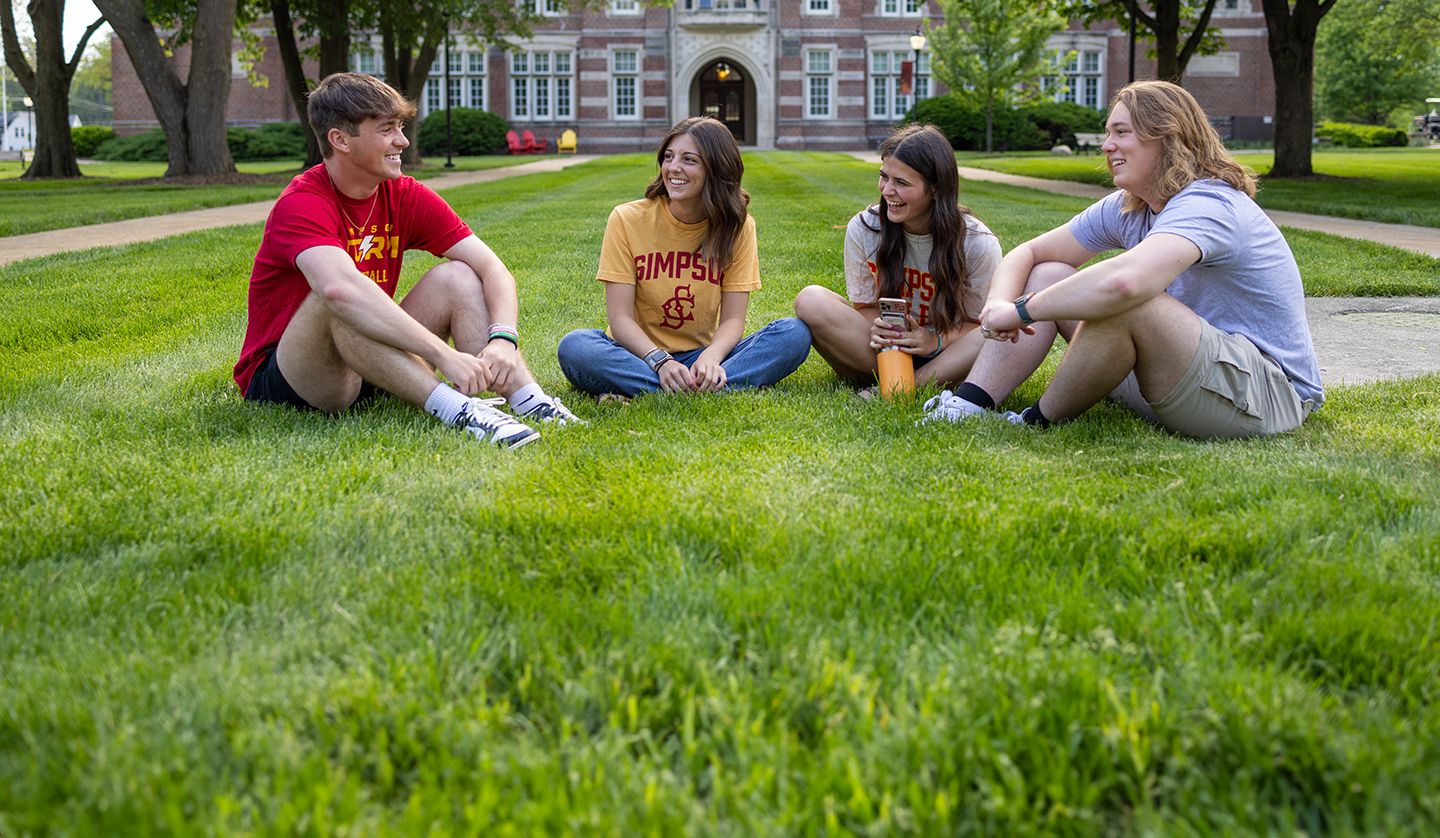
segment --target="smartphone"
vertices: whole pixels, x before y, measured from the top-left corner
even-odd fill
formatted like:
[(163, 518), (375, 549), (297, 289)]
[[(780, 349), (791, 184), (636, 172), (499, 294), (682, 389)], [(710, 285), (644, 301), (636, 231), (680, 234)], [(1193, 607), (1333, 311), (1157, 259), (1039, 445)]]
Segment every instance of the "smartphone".
[(885, 322), (902, 329), (908, 329), (907, 319), (909, 308), (909, 301), (901, 298), (880, 297), (879, 302), (881, 317)]

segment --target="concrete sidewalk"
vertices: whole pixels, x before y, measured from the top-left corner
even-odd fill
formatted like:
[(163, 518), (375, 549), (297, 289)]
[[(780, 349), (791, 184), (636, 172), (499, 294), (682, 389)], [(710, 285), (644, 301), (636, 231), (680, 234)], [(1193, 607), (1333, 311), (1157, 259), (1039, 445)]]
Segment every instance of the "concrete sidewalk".
[[(264, 222), (276, 201), (265, 201), (200, 210), (0, 238), (0, 266), (16, 261), (59, 253), (100, 247), (121, 245), (213, 228)], [(595, 156), (543, 157), (517, 166), (443, 174), (423, 181), (437, 191), (455, 187), (492, 181), (515, 176), (554, 171), (592, 160)]]

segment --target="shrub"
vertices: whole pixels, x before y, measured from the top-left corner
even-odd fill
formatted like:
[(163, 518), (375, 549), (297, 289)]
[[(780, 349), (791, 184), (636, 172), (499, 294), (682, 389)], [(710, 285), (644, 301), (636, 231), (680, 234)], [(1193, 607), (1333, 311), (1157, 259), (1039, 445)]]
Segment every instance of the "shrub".
[(99, 146), (107, 140), (114, 139), (116, 135), (111, 128), (100, 126), (82, 126), (71, 129), (72, 144), (77, 157), (91, 158)]
[[(267, 123), (254, 130), (237, 128), (227, 129), (227, 141), (233, 160), (257, 160), (281, 158), (303, 158), (305, 154), (305, 141), (299, 122)], [(113, 138), (100, 143), (91, 156), (97, 159), (111, 161), (131, 161), (168, 162), (167, 147), (163, 132), (157, 128), (147, 133)]]
[(146, 133), (112, 138), (101, 143), (92, 154), (95, 159), (110, 161), (129, 161), (168, 162), (167, 148), (163, 132), (158, 128)]
[[(489, 154), (506, 145), (505, 135), (509, 128), (508, 123), (496, 114), (483, 110), (467, 108), (452, 108), (450, 112), (451, 118), (451, 148), (456, 155), (480, 155)], [(441, 109), (429, 114), (422, 122), (419, 133), (419, 142), (423, 152), (430, 155), (443, 154), (446, 148), (445, 131), (445, 111)]]
[(1320, 125), (1316, 132), (1317, 136), (1328, 136), (1338, 145), (1353, 148), (1367, 148), (1408, 145), (1408, 135), (1404, 131), (1385, 127), (1346, 123), (1325, 122)]
[[(995, 109), (992, 121), (993, 148), (997, 151), (1047, 149), (1062, 137), (1073, 143), (1075, 131), (1087, 132), (1103, 130), (1103, 119), (1099, 112), (1077, 105), (1066, 103), (1046, 103), (1018, 109), (1000, 107)], [(927, 122), (935, 125), (950, 138), (952, 147), (961, 150), (985, 150), (985, 113), (952, 95), (946, 95), (924, 100), (911, 113), (908, 119)]]
[(1078, 104), (1066, 102), (1045, 102), (1020, 108), (1017, 113), (1032, 123), (1045, 135), (1046, 141), (1042, 147), (1047, 148), (1062, 143), (1069, 145), (1072, 149), (1076, 147), (1076, 133), (1103, 133), (1105, 113)]
[(227, 130), (227, 141), (233, 160), (260, 160), (280, 158), (303, 158), (306, 152), (305, 140), (300, 123), (296, 122), (266, 123), (253, 130), (231, 128)]

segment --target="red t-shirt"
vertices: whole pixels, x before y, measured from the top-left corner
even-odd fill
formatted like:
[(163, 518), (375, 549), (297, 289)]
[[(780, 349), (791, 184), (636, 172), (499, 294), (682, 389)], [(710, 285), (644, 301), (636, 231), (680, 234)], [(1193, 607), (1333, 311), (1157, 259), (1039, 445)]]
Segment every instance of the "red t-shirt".
[(329, 245), (342, 248), (353, 257), (357, 269), (380, 285), (393, 298), (396, 292), (404, 251), (419, 248), (439, 257), (472, 232), (437, 193), (409, 176), (382, 182), (373, 198), (357, 201), (337, 193), (322, 163), (295, 177), (281, 194), (269, 216), (250, 278), (247, 331), (233, 377), (244, 394), (264, 351), (278, 344), (291, 318), (312, 289), (294, 262), (298, 254), (312, 247)]

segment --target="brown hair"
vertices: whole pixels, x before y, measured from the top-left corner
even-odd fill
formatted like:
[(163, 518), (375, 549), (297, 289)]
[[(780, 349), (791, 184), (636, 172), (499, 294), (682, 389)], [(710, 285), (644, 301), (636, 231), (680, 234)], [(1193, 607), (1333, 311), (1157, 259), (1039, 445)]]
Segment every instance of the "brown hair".
[[(1256, 194), (1255, 173), (1232, 159), (1193, 96), (1181, 87), (1165, 81), (1142, 81), (1129, 84), (1116, 93), (1111, 106), (1124, 105), (1129, 110), (1131, 125), (1140, 141), (1160, 140), (1162, 144), (1158, 181), (1154, 186), (1156, 197), (1165, 202), (1193, 182), (1204, 179), (1218, 179), (1251, 197)], [(1144, 208), (1145, 202), (1132, 194), (1127, 194), (1123, 206), (1124, 213)]]
[[(728, 127), (712, 117), (700, 116), (684, 119), (669, 130), (657, 149), (657, 164), (663, 166), (665, 151), (675, 138), (687, 134), (695, 141), (706, 176), (702, 194), (702, 202), (709, 226), (702, 241), (701, 251), (711, 270), (724, 271), (732, 262), (736, 243), (745, 225), (750, 196), (741, 186), (744, 166), (738, 146)], [(646, 188), (644, 197), (651, 199), (668, 196), (662, 170)]]
[[(935, 285), (935, 295), (929, 316), (930, 324), (942, 333), (952, 330), (965, 320), (974, 320), (979, 314), (964, 311), (964, 292), (970, 282), (970, 271), (965, 262), (965, 248), (968, 232), (967, 216), (974, 213), (958, 203), (959, 176), (954, 151), (942, 132), (932, 125), (914, 124), (900, 129), (883, 141), (879, 149), (882, 159), (893, 159), (913, 169), (923, 178), (925, 188), (931, 199), (929, 225), (932, 244), (928, 268)], [(866, 211), (876, 216), (878, 227), (869, 225), (867, 217), (862, 216), (862, 223), (882, 234), (875, 255), (880, 296), (907, 297), (904, 267), (906, 241), (903, 225), (890, 221), (880, 202)]]
[(360, 123), (372, 118), (402, 121), (413, 118), (417, 112), (416, 106), (387, 84), (369, 75), (349, 72), (333, 74), (323, 79), (309, 95), (306, 110), (312, 127), (317, 137), (322, 156), (328, 159), (334, 151), (327, 136), (330, 130), (338, 128), (350, 136), (358, 136)]

